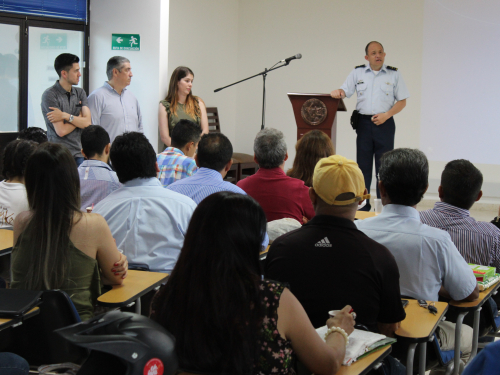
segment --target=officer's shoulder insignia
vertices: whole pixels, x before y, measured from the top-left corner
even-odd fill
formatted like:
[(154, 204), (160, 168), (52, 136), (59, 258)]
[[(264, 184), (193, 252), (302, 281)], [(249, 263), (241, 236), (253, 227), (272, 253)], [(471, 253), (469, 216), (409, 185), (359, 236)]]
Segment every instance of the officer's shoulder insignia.
[(390, 66), (387, 66), (387, 69), (395, 71), (399, 70), (398, 69), (398, 68)]
[(355, 67), (355, 69), (359, 68), (363, 68), (366, 67), (366, 64), (362, 64), (364, 65), (359, 65)]

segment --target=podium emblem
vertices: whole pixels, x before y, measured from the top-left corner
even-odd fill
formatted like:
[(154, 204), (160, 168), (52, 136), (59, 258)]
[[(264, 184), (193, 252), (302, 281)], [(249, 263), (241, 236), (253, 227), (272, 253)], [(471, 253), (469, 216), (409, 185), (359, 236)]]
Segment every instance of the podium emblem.
[(312, 126), (316, 126), (322, 123), (326, 119), (328, 111), (326, 106), (320, 99), (313, 98), (304, 102), (301, 109), (301, 114), (302, 118), (307, 124)]

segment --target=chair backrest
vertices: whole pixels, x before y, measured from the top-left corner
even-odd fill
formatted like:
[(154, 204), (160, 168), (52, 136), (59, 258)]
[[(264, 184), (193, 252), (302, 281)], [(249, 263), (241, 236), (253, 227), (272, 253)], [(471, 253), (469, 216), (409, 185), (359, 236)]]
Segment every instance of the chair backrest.
[(207, 112), (209, 131), (211, 133), (220, 132), (220, 127), (219, 116), (217, 107), (208, 107), (206, 108)]
[(53, 331), (82, 321), (81, 320), (69, 296), (63, 290), (48, 290), (43, 293), (42, 298), (42, 302), (39, 306), (41, 312), (36, 316), (25, 320), (21, 326), (15, 328), (16, 332), (13, 345), (14, 345), (13, 351), (23, 357), (32, 365), (37, 365), (69, 362), (81, 364), (88, 354), (87, 350), (68, 343)]

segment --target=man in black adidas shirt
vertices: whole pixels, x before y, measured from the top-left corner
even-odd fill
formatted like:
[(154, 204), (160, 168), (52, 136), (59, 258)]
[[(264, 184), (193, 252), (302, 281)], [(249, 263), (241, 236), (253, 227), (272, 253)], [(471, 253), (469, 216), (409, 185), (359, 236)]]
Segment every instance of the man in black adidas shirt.
[(302, 304), (315, 328), (325, 325), (330, 310), (340, 309), (347, 304), (351, 305), (357, 315), (356, 322), (367, 326), (370, 330), (391, 336), (406, 315), (401, 303), (398, 268), (394, 258), (387, 248), (371, 239), (357, 229), (353, 222), (358, 205), (369, 196), (365, 187), (363, 176), (356, 163), (336, 154), (318, 162), (314, 171), (313, 186), (310, 190), (310, 196), (317, 215), (300, 228), (276, 239), (271, 246), (265, 263), (265, 277), (290, 284), (290, 289)]

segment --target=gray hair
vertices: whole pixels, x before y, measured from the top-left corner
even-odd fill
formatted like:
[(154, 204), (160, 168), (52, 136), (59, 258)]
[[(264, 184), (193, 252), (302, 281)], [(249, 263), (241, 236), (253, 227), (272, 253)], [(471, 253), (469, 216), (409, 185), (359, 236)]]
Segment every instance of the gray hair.
[(287, 151), (287, 146), (282, 132), (276, 129), (270, 128), (265, 128), (258, 133), (254, 141), (254, 152), (258, 163), (261, 168), (269, 169), (279, 167), (284, 162)]
[(120, 56), (115, 56), (111, 58), (107, 61), (106, 73), (109, 81), (113, 78), (113, 69), (117, 69), (120, 72), (123, 67), (124, 63), (130, 63), (130, 60), (124, 57)]

